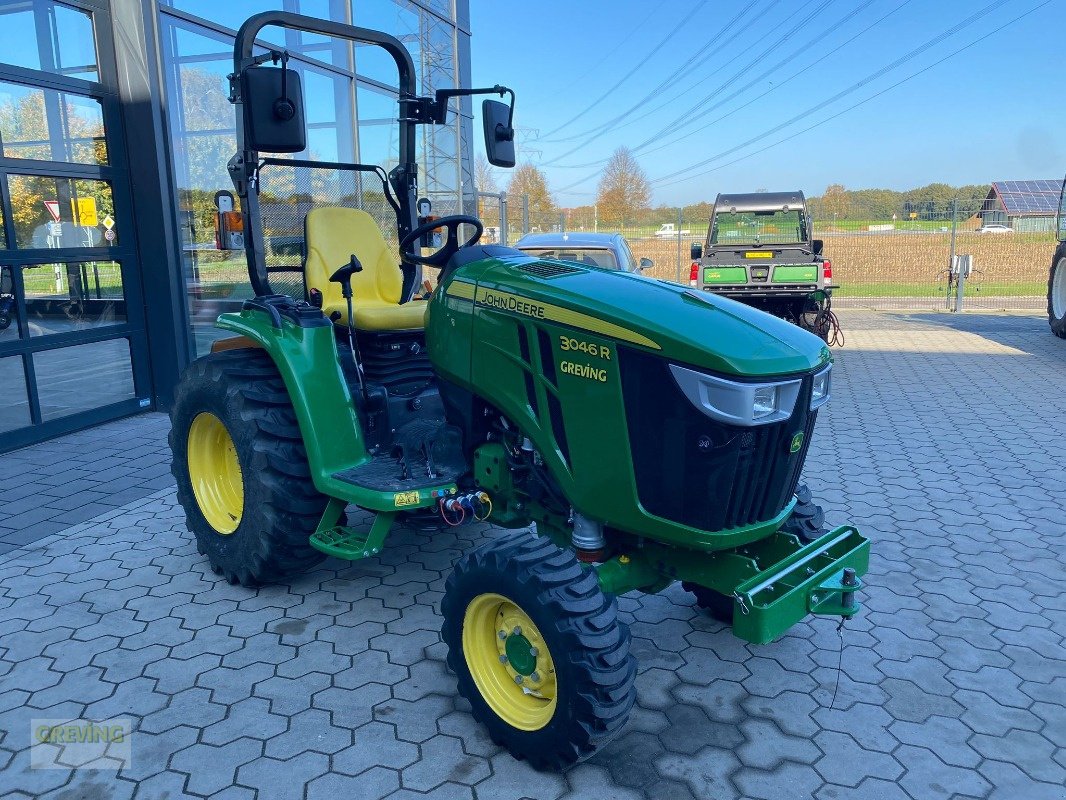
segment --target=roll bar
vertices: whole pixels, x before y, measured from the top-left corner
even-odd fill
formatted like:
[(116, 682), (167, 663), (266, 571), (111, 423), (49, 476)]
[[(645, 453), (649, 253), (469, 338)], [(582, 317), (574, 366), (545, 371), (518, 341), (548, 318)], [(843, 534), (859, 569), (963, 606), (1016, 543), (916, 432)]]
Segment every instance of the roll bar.
[[(244, 212), (244, 239), (251, 285), (257, 297), (272, 294), (268, 278), (257, 186), (260, 159), (258, 151), (250, 149), (245, 130), (244, 100), (241, 96), (241, 77), (245, 70), (271, 59), (277, 61), (282, 55), (273, 51), (265, 56), (253, 56), (256, 38), (264, 27), (273, 26), (314, 33), (381, 47), (392, 57), (397, 67), (399, 79), (399, 164), (387, 175), (399, 206), (397, 210), (398, 232), (400, 240), (416, 226), (417, 166), (415, 162), (415, 125), (433, 121), (423, 113), (425, 101), (417, 97), (413, 58), (400, 40), (386, 33), (283, 11), (268, 11), (252, 16), (243, 23), (237, 33), (234, 46), (234, 72), (229, 76), (231, 101), (236, 107), (236, 134), (238, 151), (229, 163), (228, 168)], [(403, 298), (408, 299), (418, 277), (414, 267), (404, 263), (400, 265), (404, 275)]]

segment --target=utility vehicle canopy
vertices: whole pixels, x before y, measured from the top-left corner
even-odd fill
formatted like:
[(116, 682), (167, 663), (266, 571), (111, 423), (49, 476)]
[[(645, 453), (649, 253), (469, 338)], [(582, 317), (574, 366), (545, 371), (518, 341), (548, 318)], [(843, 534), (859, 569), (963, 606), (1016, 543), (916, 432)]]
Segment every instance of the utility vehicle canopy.
[(759, 212), (763, 211), (794, 210), (803, 210), (805, 206), (805, 198), (802, 190), (793, 192), (776, 192), (725, 194), (718, 194), (715, 204), (715, 213), (738, 211)]

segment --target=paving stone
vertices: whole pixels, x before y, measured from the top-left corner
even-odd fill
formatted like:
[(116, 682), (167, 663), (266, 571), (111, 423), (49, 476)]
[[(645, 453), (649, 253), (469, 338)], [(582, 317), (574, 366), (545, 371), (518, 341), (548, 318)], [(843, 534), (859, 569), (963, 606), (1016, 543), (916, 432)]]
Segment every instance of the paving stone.
[[(237, 783), (257, 789), (262, 797), (268, 797), (272, 800), (302, 800), (305, 796), (305, 785), (316, 778), (325, 775), (329, 772), (329, 761), (327, 756), (317, 753), (307, 752), (286, 761), (262, 757), (240, 767), (237, 773)], [(354, 792), (351, 797), (368, 797)]]
[(233, 783), (238, 768), (244, 764), (252, 762), (261, 756), (263, 748), (262, 742), (251, 738), (238, 738), (216, 747), (205, 744), (195, 744), (175, 754), (170, 765), (171, 770), (188, 773), (187, 789), (192, 792), (207, 795), (222, 791)]
[[(497, 534), (487, 524), (433, 532), (398, 527), (381, 557), (354, 564), (330, 561), (285, 583), (253, 590), (225, 584), (198, 553), (168, 473), (167, 417), (151, 413), (5, 455), (0, 465), (0, 795), (74, 800), (83, 796), (241, 800), (331, 797), (455, 800), (482, 798), (814, 798), (818, 800), (1061, 799), (1066, 773), (1066, 603), (1060, 585), (1066, 484), (1060, 471), (1066, 419), (1043, 398), (1066, 393), (1061, 346), (1034, 316), (866, 314), (843, 308), (849, 344), (836, 355), (834, 400), (821, 412), (803, 478), (825, 505), (829, 524), (854, 523), (874, 541), (863, 612), (838, 635), (833, 620), (805, 620), (769, 646), (749, 646), (699, 610), (678, 584), (656, 596), (629, 593), (618, 602), (640, 660), (637, 705), (623, 734), (592, 759), (562, 774), (538, 773), (494, 745), (457, 696), (439, 633), (444, 581), (459, 554)], [(123, 714), (135, 723), (133, 763), (116, 775), (28, 770), (25, 758), (30, 719)], [(35, 495), (38, 486), (47, 510), (19, 518), (4, 512)], [(351, 507), (350, 518), (368, 525), (369, 515)], [(944, 425), (964, 409), (967, 425)]]
[(328, 774), (314, 780), (308, 785), (307, 800), (334, 800), (339, 797), (361, 798), (366, 797), (386, 797), (399, 787), (399, 776), (397, 772), (383, 767), (375, 767), (357, 776), (351, 776), (340, 774)]
[(490, 775), (489, 761), (481, 757), (464, 753), (460, 739), (438, 735), (421, 744), (421, 758), (413, 764), (402, 769), (402, 786), (419, 791), (429, 791), (447, 781), (469, 785), (474, 785)]

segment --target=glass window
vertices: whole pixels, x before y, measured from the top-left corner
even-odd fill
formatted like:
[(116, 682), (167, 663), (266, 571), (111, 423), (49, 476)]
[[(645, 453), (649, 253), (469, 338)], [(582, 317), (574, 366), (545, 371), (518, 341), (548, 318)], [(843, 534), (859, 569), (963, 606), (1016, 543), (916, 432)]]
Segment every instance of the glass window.
[(101, 104), (98, 100), (48, 89), (30, 87), (12, 83), (0, 82), (0, 139), (3, 157), (59, 161), (100, 165), (108, 163)]
[(532, 248), (522, 247), (523, 252), (542, 258), (555, 259), (574, 262), (585, 265), (615, 270), (619, 269), (619, 265), (614, 253), (610, 250), (595, 248)]
[(112, 261), (36, 265), (24, 267), (22, 271), (28, 327), (31, 336), (37, 336), (81, 330), (126, 322), (126, 313), (120, 264)]
[(4, 33), (4, 46), (0, 56), (0, 60), (27, 69), (40, 70), (91, 81), (99, 80), (92, 13), (46, 0), (17, 0), (0, 5), (0, 28)]
[(16, 243), (17, 248), (94, 247), (116, 245), (119, 233), (114, 225), (114, 208), (110, 183), (99, 180), (11, 174), (8, 178)]
[(366, 164), (377, 164), (389, 171), (397, 164), (399, 143), (398, 106), (396, 95), (359, 83), (357, 90), (358, 123), (360, 152), (359, 157), (360, 162)]
[(3, 401), (0, 405), (0, 432), (12, 430), (30, 425), (31, 419), (22, 358), (18, 356), (0, 358), (0, 393), (3, 397)]
[(32, 357), (36, 376), (42, 419), (47, 421), (135, 397), (129, 342), (123, 338), (35, 352)]
[(20, 337), (17, 315), (17, 306), (13, 280), (14, 275), (12, 266), (0, 266), (0, 342), (16, 339)]
[[(391, 2), (361, 3), (354, 6), (354, 25), (387, 32), (398, 38), (410, 52), (415, 65), (417, 86), (421, 87), (421, 76), (419, 66), (421, 59), (419, 34), (421, 9), (406, 0), (395, 0)], [(394, 87), (398, 84), (397, 68), (389, 55), (379, 47), (359, 46), (356, 50), (356, 72)]]

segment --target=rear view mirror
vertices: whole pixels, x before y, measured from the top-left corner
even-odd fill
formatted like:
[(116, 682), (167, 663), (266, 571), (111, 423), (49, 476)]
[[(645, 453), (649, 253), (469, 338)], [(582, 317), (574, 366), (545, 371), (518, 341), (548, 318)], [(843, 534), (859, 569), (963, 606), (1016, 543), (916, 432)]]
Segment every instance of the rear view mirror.
[(650, 268), (654, 266), (654, 262), (649, 258), (645, 257), (640, 259), (639, 266), (639, 270), (645, 270)]
[(703, 253), (702, 244), (696, 242), (692, 242), (690, 248), (690, 256), (692, 260), (701, 260)]
[(509, 168), (514, 167), (516, 162), (514, 140), (514, 130), (511, 124), (511, 107), (503, 102), (485, 99), (482, 106), (482, 113), (486, 153), (488, 161), (495, 166)]
[(819, 256), (823, 255), (824, 244), (823, 240), (814, 239), (816, 240), (812, 240), (812, 251), (814, 255)]
[(282, 153), (296, 153), (306, 149), (306, 134), (301, 82), (298, 73), (288, 68), (257, 66), (247, 68), (242, 75), (241, 94), (244, 110), (245, 137), (248, 148), (261, 152)]

